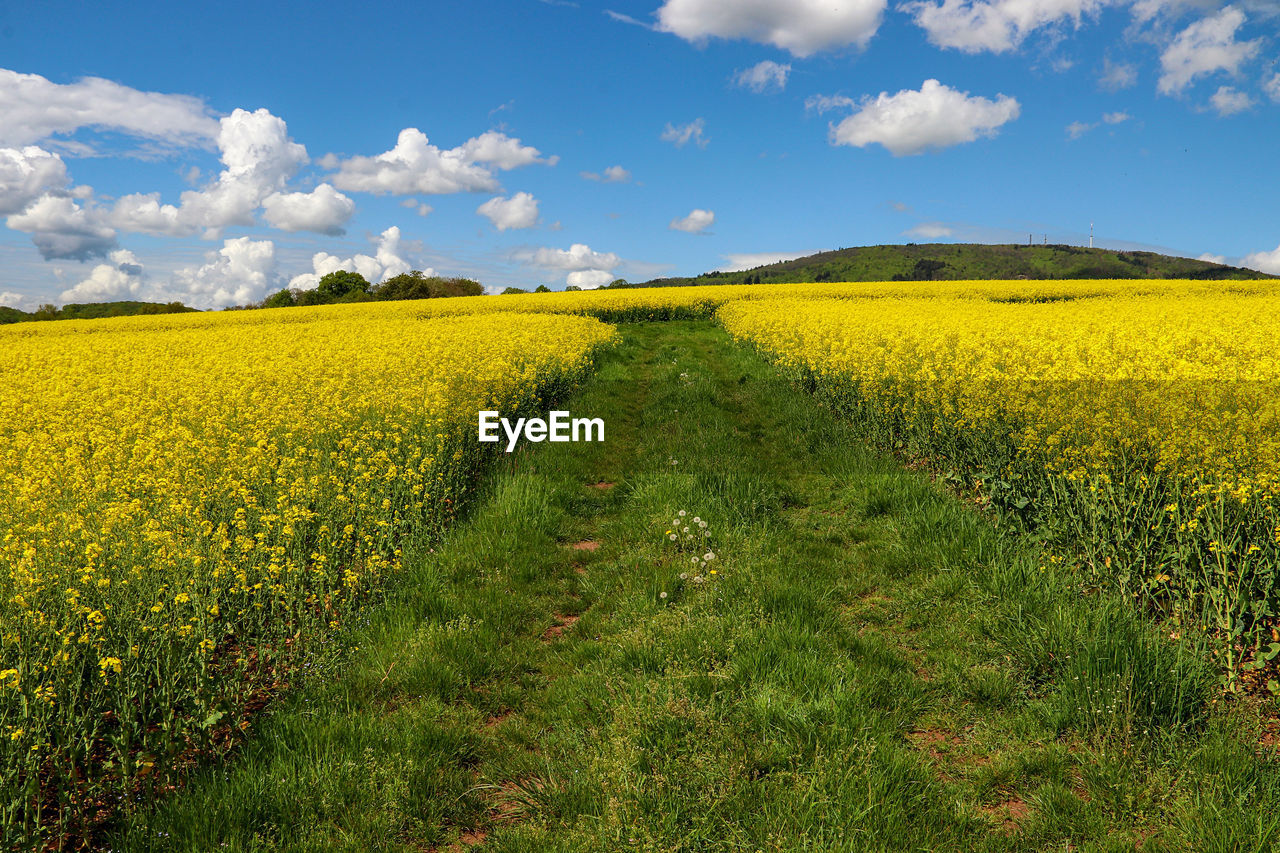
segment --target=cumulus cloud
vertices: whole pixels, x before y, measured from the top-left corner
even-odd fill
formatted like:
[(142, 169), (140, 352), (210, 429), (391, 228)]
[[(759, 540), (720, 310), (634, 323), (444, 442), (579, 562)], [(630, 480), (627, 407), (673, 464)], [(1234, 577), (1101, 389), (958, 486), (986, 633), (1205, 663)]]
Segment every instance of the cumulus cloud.
[(662, 141), (672, 142), (677, 148), (682, 148), (692, 140), (700, 148), (705, 148), (710, 140), (703, 135), (705, 124), (703, 118), (699, 117), (691, 123), (677, 127), (668, 122), (660, 137)]
[(733, 76), (733, 81), (737, 86), (748, 89), (756, 93), (763, 93), (767, 91), (781, 91), (785, 89), (791, 68), (791, 64), (780, 64), (769, 60), (765, 60), (749, 68), (740, 70)]
[(865, 97), (855, 112), (830, 128), (831, 144), (864, 147), (871, 144), (881, 144), (895, 156), (915, 155), (930, 149), (939, 149), (973, 141), (982, 136), (995, 136), (999, 127), (1019, 116), (1020, 104), (1013, 98), (999, 93), (993, 100), (954, 90), (934, 79), (924, 81), (921, 90), (903, 90), (893, 95), (883, 92), (876, 98)]
[(1105, 113), (1102, 118), (1104, 123), (1111, 124), (1118, 124), (1130, 120), (1132, 117), (1128, 114), (1122, 111)]
[(263, 200), (263, 218), (270, 225), (285, 231), (312, 231), (332, 235), (344, 234), (343, 228), (355, 211), (355, 201), (336, 190), (328, 183), (322, 183), (310, 193), (274, 193)]
[(1249, 254), (1241, 260), (1240, 265), (1247, 268), (1270, 274), (1280, 275), (1280, 245), (1276, 249), (1269, 251), (1262, 251)]
[(586, 171), (580, 172), (581, 177), (588, 180), (606, 183), (626, 183), (631, 181), (632, 177), (631, 173), (620, 165), (615, 165), (605, 168), (602, 173), (597, 173)]
[(935, 222), (921, 223), (904, 232), (905, 236), (917, 237), (927, 239), (934, 239), (952, 236), (953, 230), (941, 223)]
[(852, 45), (864, 48), (876, 32), (887, 4), (884, 0), (752, 0), (748, 4), (731, 0), (667, 0), (658, 11), (658, 29), (691, 41), (700, 42), (712, 37), (749, 40), (778, 47), (801, 58), (820, 51)]
[(1227, 86), (1222, 86), (1210, 97), (1210, 103), (1213, 109), (1221, 116), (1225, 117), (1245, 111), (1254, 105), (1252, 98), (1246, 93)]
[(1115, 63), (1109, 58), (1105, 58), (1102, 69), (1099, 75), (1099, 84), (1108, 91), (1118, 91), (1135, 85), (1137, 81), (1137, 69), (1133, 64)]
[(2, 291), (0, 294), (0, 307), (8, 307), (23, 310), (28, 303), (27, 298), (22, 294), (10, 291)]
[(533, 250), (523, 250), (512, 255), (516, 260), (548, 270), (566, 273), (566, 284), (588, 289), (601, 286), (613, 279), (612, 270), (621, 264), (621, 258), (613, 253), (594, 252), (587, 244), (572, 244), (568, 250), (544, 247)]
[[(204, 230), (206, 238), (217, 239), (225, 226), (254, 224), (254, 214), (269, 196), (278, 195), (294, 172), (309, 160), (304, 146), (290, 140), (285, 122), (265, 109), (250, 112), (240, 109), (221, 119), (217, 142), (224, 167), (217, 179), (204, 189), (183, 191), (179, 205), (162, 204), (158, 193), (128, 195), (118, 199), (110, 214), (110, 223), (121, 230), (176, 236), (188, 235)], [(330, 189), (312, 194), (290, 194), (273, 201), (274, 216), (295, 226), (309, 217), (322, 226), (319, 231), (333, 232), (335, 218), (351, 201)], [(312, 195), (308, 201), (294, 197)]]
[(9, 228), (31, 234), (32, 241), (44, 259), (73, 259), (82, 261), (105, 254), (116, 246), (116, 231), (104, 222), (100, 212), (94, 207), (82, 207), (72, 197), (44, 195), (19, 213), (10, 215), (5, 222)]
[(487, 131), (478, 137), (470, 139), (457, 149), (465, 159), (476, 162), (487, 163), (500, 170), (507, 171), (538, 163), (554, 166), (560, 160), (558, 156), (543, 158), (537, 148), (521, 145), (519, 140), (496, 131)]
[(518, 192), (509, 199), (501, 196), (493, 198), (479, 206), (476, 212), (489, 219), (497, 230), (523, 229), (532, 227), (538, 223), (538, 201), (529, 192)]
[(0, 216), (20, 212), (32, 202), (49, 191), (64, 189), (68, 183), (68, 177), (64, 162), (58, 155), (36, 146), (26, 146), (22, 148), (0, 148)]
[(1015, 49), (1034, 29), (1070, 19), (1078, 27), (1084, 15), (1096, 15), (1110, 0), (944, 0), (937, 4), (921, 1), (900, 4), (899, 10), (912, 14), (917, 24), (927, 32), (929, 40), (939, 47), (953, 48), (972, 53), (987, 51), (998, 53)]
[(173, 276), (172, 286), (182, 293), (184, 303), (198, 307), (221, 307), (234, 304), (246, 304), (261, 299), (275, 283), (275, 254), (273, 241), (267, 240), (254, 240), (248, 237), (225, 240), (222, 249), (206, 254), (206, 263), (199, 267), (179, 269)]
[(669, 229), (682, 231), (695, 234), (702, 233), (715, 222), (715, 215), (713, 211), (701, 209), (694, 209), (685, 217), (672, 220), (669, 225)]
[(543, 158), (538, 150), (500, 132), (489, 131), (452, 149), (442, 149), (430, 143), (428, 137), (415, 127), (400, 131), (396, 144), (391, 150), (372, 157), (357, 156), (344, 160), (328, 158), (321, 162), (338, 169), (331, 182), (342, 190), (401, 195), (496, 191), (499, 186), (493, 170), (509, 170), (536, 163), (554, 165), (559, 157)]
[(585, 244), (572, 244), (568, 250), (556, 249), (544, 247), (531, 252), (518, 253), (517, 257), (534, 265), (548, 269), (570, 271), (582, 271), (594, 269), (613, 269), (621, 263), (619, 256), (613, 253), (602, 253), (593, 251)]
[(96, 302), (111, 301), (138, 295), (143, 285), (143, 268), (131, 251), (120, 249), (109, 253), (110, 263), (96, 265), (86, 278), (74, 286), (63, 291), (60, 296), (61, 302)]
[(189, 96), (140, 91), (105, 79), (90, 77), (68, 84), (56, 84), (41, 76), (0, 69), (0, 113), (5, 119), (0, 125), (0, 145), (24, 145), (45, 139), (51, 135), (71, 133), (82, 127), (105, 129), (174, 144), (203, 143), (218, 134), (218, 123), (202, 100)]
[(1178, 34), (1160, 56), (1162, 70), (1157, 89), (1162, 94), (1178, 94), (1187, 88), (1195, 78), (1220, 71), (1237, 74), (1241, 65), (1255, 56), (1261, 45), (1261, 39), (1238, 43), (1234, 36), (1245, 20), (1245, 14), (1234, 6), (1227, 6), (1215, 15), (1204, 18), (1190, 25)]
[(1225, 256), (1211, 253), (1203, 253), (1196, 259), (1203, 261), (1219, 264), (1226, 264), (1227, 260)]
[[(375, 251), (374, 255), (358, 254), (346, 259), (324, 252), (317, 252), (312, 259), (312, 272), (296, 275), (289, 282), (289, 287), (297, 289), (314, 289), (324, 275), (340, 270), (359, 273), (370, 283), (376, 284), (394, 276), (410, 271), (411, 265), (401, 254), (402, 235), (398, 226), (391, 226), (380, 234), (375, 241)], [(434, 270), (423, 270), (429, 275), (434, 275)]]
[(723, 256), (730, 264), (720, 267), (720, 271), (729, 272), (743, 271), (770, 264), (792, 260), (812, 254), (808, 252), (788, 253), (746, 253), (730, 254)]
[(604, 270), (587, 270), (571, 272), (566, 276), (566, 285), (579, 287), (585, 290), (595, 289), (611, 282), (614, 277), (612, 272)]

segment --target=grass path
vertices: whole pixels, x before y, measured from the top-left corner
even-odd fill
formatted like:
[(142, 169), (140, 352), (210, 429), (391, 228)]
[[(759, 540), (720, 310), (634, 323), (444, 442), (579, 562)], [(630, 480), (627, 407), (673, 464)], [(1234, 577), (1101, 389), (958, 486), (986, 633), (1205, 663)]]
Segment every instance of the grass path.
[[(431, 552), (415, 556), (384, 608), (357, 632), (340, 677), (314, 678), (265, 718), (236, 761), (196, 776), (186, 790), (122, 828), (112, 849), (429, 851), (674, 850), (1268, 850), (1278, 842), (1280, 784), (1274, 764), (1254, 756), (1242, 714), (1204, 714), (1211, 691), (1207, 667), (1107, 598), (1086, 599), (1036, 557), (1003, 545), (977, 513), (864, 444), (841, 422), (707, 322), (623, 326), (624, 340), (568, 409), (607, 421), (606, 443), (528, 446), (500, 462), (476, 511)], [(693, 566), (664, 536), (679, 509), (708, 521), (715, 574)]]

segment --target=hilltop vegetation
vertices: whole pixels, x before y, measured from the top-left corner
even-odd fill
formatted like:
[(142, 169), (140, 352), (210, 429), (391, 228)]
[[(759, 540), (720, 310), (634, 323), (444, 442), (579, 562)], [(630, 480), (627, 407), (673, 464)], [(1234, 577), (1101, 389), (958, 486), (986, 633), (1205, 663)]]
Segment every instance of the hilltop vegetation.
[(1059, 245), (907, 244), (845, 248), (735, 272), (714, 271), (688, 278), (660, 278), (633, 286), (645, 287), (732, 284), (868, 281), (1031, 279), (1195, 279), (1199, 280), (1275, 278), (1254, 270), (1150, 252), (1126, 252)]

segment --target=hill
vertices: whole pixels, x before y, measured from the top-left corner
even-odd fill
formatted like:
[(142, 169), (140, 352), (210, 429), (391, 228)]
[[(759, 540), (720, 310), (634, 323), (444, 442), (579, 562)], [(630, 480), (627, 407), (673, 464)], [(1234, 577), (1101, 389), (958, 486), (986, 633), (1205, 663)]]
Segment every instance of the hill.
[(633, 286), (642, 287), (756, 283), (784, 283), (838, 281), (1029, 279), (1258, 279), (1277, 278), (1257, 271), (1193, 259), (1139, 251), (1122, 251), (1061, 245), (909, 244), (846, 248), (734, 272), (713, 271), (689, 278), (659, 278)]

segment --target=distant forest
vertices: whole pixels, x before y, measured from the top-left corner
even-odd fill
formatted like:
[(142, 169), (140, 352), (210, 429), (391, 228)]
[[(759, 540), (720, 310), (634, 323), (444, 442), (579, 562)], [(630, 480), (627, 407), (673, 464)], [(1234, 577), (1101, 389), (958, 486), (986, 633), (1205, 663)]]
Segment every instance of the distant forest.
[(186, 306), (179, 302), (157, 303), (134, 301), (117, 301), (102, 303), (70, 303), (60, 307), (50, 304), (43, 305), (32, 312), (26, 312), (13, 308), (0, 306), (0, 324), (4, 324), (28, 321), (40, 321), (74, 319), (95, 319), (111, 317), (182, 313), (193, 312), (197, 310)]

